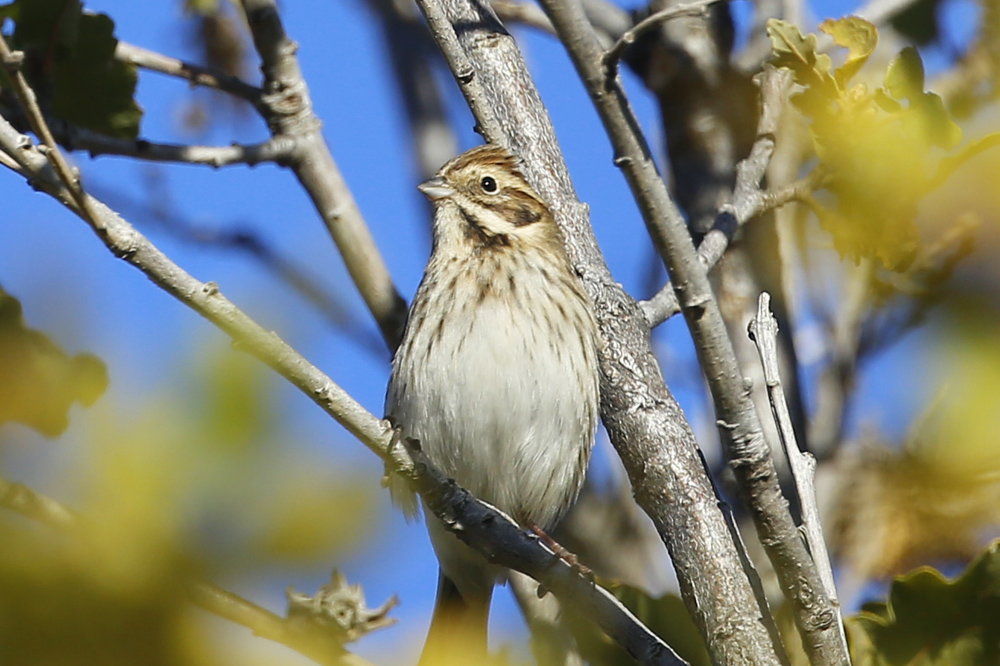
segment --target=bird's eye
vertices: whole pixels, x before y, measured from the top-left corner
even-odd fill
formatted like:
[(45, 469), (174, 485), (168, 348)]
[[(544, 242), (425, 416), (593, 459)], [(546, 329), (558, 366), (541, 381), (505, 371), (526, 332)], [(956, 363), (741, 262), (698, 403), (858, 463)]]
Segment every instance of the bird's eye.
[(496, 180), (490, 176), (486, 176), (482, 178), (481, 183), (480, 183), (483, 190), (488, 193), (494, 193), (498, 190)]

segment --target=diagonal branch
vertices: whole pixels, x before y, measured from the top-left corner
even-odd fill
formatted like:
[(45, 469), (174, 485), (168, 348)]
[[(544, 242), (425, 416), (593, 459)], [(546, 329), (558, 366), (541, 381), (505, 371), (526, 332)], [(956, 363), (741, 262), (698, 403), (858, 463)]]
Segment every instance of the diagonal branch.
[(389, 348), (394, 350), (400, 340), (406, 316), (406, 304), (396, 289), (384, 260), (339, 169), (321, 132), (322, 123), (313, 111), (311, 98), (296, 56), (297, 46), (285, 33), (274, 0), (241, 0), (261, 61), (265, 82), (258, 107), (274, 136), (293, 140), (295, 147), (288, 159), (288, 163), (322, 217), (344, 260), (349, 273), (380, 328)]
[(741, 371), (705, 269), (699, 259), (684, 220), (670, 196), (617, 78), (608, 81), (602, 62), (602, 50), (578, 0), (540, 0), (571, 57), (603, 121), (616, 154), (616, 163), (621, 167), (637, 201), (653, 241), (668, 270), (711, 392), (722, 442), (731, 463), (741, 495), (755, 521), (755, 525), (775, 569), (784, 594), (792, 604), (793, 614), (807, 653), (814, 666), (848, 663), (848, 656), (839, 640), (838, 613), (825, 593), (818, 573), (799, 534), (778, 484), (778, 476), (754, 405), (744, 387)]

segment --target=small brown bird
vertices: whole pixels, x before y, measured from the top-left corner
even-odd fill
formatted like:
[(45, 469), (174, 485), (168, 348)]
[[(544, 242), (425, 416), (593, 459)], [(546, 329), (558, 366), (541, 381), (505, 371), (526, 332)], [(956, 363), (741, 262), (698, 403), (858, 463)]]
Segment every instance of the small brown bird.
[[(394, 358), (385, 411), (402, 428), (404, 436), (419, 440), (427, 456), (462, 486), (527, 527), (551, 528), (572, 504), (582, 485), (594, 440), (599, 409), (597, 351), (599, 335), (589, 299), (570, 264), (554, 216), (521, 174), (518, 159), (502, 148), (486, 144), (454, 158), (419, 189), (435, 204), (433, 251), (412, 305), (404, 337)], [(438, 598), (421, 664), (431, 664), (463, 647), (464, 663), (475, 664), (486, 656), (487, 619), (493, 588), (502, 572), (462, 543), (434, 517), (428, 515), (428, 530), (440, 564)], [(398, 481), (393, 485), (394, 497), (412, 513), (416, 511), (415, 497)]]

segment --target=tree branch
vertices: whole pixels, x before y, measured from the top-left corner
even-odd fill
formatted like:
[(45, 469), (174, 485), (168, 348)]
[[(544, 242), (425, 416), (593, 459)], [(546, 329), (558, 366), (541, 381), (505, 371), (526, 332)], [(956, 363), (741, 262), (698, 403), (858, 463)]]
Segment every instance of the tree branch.
[(675, 5), (656, 12), (642, 20), (624, 33), (617, 40), (603, 55), (602, 59), (609, 79), (617, 75), (617, 67), (626, 50), (641, 36), (651, 30), (672, 19), (683, 16), (706, 16), (708, 8), (714, 4), (729, 0), (696, 0), (692, 2)]
[(69, 124), (57, 119), (47, 118), (48, 123), (56, 140), (69, 151), (86, 150), (92, 158), (104, 155), (115, 155), (153, 162), (167, 162), (209, 166), (216, 168), (238, 164), (254, 166), (263, 162), (273, 162), (284, 166), (294, 154), (297, 146), (293, 137), (278, 136), (256, 144), (234, 144), (227, 146), (206, 146), (157, 143), (142, 139), (120, 139)]
[(313, 111), (310, 96), (296, 57), (297, 45), (285, 34), (274, 0), (241, 0), (261, 61), (265, 82), (258, 108), (267, 122), (273, 136), (294, 140), (295, 148), (288, 161), (290, 166), (322, 217), (344, 260), (349, 273), (378, 324), (390, 349), (395, 349), (401, 337), (407, 311), (405, 302), (394, 286), (386, 264), (321, 133), (321, 122)]
[(399, 442), (391, 425), (370, 413), (337, 384), (290, 347), (276, 333), (267, 331), (221, 294), (215, 282), (204, 283), (185, 272), (114, 211), (86, 193), (87, 207), (77, 206), (66, 186), (48, 171), (46, 159), (26, 136), (20, 135), (6, 120), (0, 118), (0, 150), (15, 157), (35, 187), (49, 193), (84, 219), (113, 254), (145, 273), (153, 282), (231, 336), (236, 347), (246, 350), (280, 374), (387, 463), (391, 470), (404, 476), (424, 499), (425, 505), (466, 543), (483, 553), (490, 561), (529, 574), (565, 602), (577, 605), (644, 665), (685, 666), (667, 645), (653, 634), (607, 591), (581, 576), (579, 572), (543, 546), (535, 536), (525, 533), (508, 517), (475, 498), (442, 475), (422, 453), (417, 442)]
[[(773, 153), (789, 79), (786, 71), (768, 67), (756, 79), (760, 89), (761, 109), (757, 129), (757, 137), (749, 154), (736, 166), (736, 181), (731, 201), (719, 209), (711, 229), (702, 239), (697, 251), (698, 257), (707, 271), (712, 269), (721, 259), (738, 229), (749, 221), (774, 208), (778, 207), (799, 196), (803, 188), (811, 188), (812, 180), (800, 181), (777, 191), (761, 190), (760, 186)], [(672, 285), (669, 281), (652, 299), (640, 303), (650, 328), (654, 328), (679, 312), (680, 308)]]
[[(772, 410), (783, 449), (789, 464), (801, 510), (803, 531), (812, 557), (817, 567), (827, 595), (839, 614), (839, 604), (831, 562), (826, 548), (815, 487), (816, 460), (811, 454), (802, 452), (798, 445), (781, 381), (779, 370), (777, 334), (779, 325), (770, 310), (770, 295), (764, 291), (759, 298), (757, 315), (750, 323), (748, 332), (759, 353)], [(837, 624), (844, 652), (848, 650), (842, 620), (838, 618)]]
[(762, 664), (775, 662), (771, 640), (761, 622), (761, 614), (712, 486), (704, 470), (694, 437), (677, 403), (665, 385), (649, 341), (648, 329), (635, 301), (625, 294), (608, 270), (589, 225), (587, 208), (578, 201), (550, 122), (516, 45), (486, 6), (475, 0), (423, 0), (419, 1), (486, 137), (522, 156), (525, 175), (550, 206), (563, 231), (569, 255), (592, 300), (605, 342), (600, 354), (602, 419), (627, 469), (637, 501), (650, 516), (673, 559), (685, 601), (718, 665), (751, 658)]
[[(616, 153), (616, 164), (621, 167), (638, 203), (651, 236), (668, 270), (711, 391), (720, 433), (741, 493), (777, 573), (784, 594), (789, 600), (806, 651), (815, 666), (847, 663), (849, 658), (838, 639), (837, 612), (826, 596), (819, 575), (804, 546), (778, 484), (777, 474), (762, 432), (761, 423), (747, 391), (706, 272), (696, 252), (684, 221), (669, 194), (617, 79), (609, 81), (605, 75), (600, 46), (578, 0), (540, 0), (561, 37), (605, 125)], [(773, 662), (776, 656), (760, 654), (760, 663)]]
[(117, 60), (145, 69), (186, 80), (193, 84), (213, 88), (245, 100), (255, 105), (259, 103), (263, 93), (260, 89), (245, 82), (237, 77), (205, 67), (160, 54), (119, 40), (114, 55)]

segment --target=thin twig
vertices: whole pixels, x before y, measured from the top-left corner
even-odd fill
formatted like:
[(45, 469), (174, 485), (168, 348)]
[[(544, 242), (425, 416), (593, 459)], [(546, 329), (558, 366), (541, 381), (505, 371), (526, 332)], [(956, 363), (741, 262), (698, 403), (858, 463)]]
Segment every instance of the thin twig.
[(237, 77), (206, 67), (186, 62), (134, 45), (118, 41), (114, 55), (117, 60), (145, 69), (186, 80), (193, 84), (217, 89), (254, 104), (258, 103), (263, 93), (260, 89), (243, 81)]
[[(606, 78), (600, 46), (578, 0), (540, 0), (556, 28), (604, 124), (616, 154), (616, 163), (621, 167), (640, 208), (649, 233), (670, 274), (713, 398), (721, 439), (736, 477), (737, 485), (776, 572), (785, 597), (791, 602), (793, 615), (805, 649), (814, 666), (840, 666), (850, 660), (838, 638), (835, 609), (826, 596), (817, 570), (803, 543), (778, 483), (778, 476), (754, 405), (744, 385), (733, 347), (706, 272), (694, 248), (687, 227), (653, 161), (651, 152), (617, 78)], [(770, 645), (771, 638), (761, 625), (759, 646), (770, 648), (752, 657), (758, 663), (775, 663), (777, 648)]]
[[(767, 212), (781, 207), (789, 203), (805, 201), (816, 190), (822, 187), (825, 177), (820, 169), (816, 169), (808, 175), (794, 182), (782, 187), (760, 191), (753, 196), (753, 207), (744, 209), (744, 214), (740, 216), (733, 215), (730, 204), (723, 208), (717, 216), (712, 228), (703, 238), (698, 247), (698, 257), (708, 271), (714, 268), (725, 253), (737, 230), (745, 224)], [(651, 328), (655, 328), (681, 311), (671, 282), (667, 281), (651, 299), (639, 302), (644, 314)]]
[(709, 7), (719, 2), (725, 2), (729, 0), (696, 0), (692, 2), (674, 5), (659, 11), (645, 18), (624, 33), (604, 54), (602, 58), (608, 79), (614, 78), (619, 63), (626, 50), (643, 34), (674, 18), (692, 16), (706, 16)]
[(272, 162), (280, 165), (286, 163), (294, 153), (296, 146), (294, 137), (275, 137), (256, 144), (232, 144), (228, 146), (207, 146), (158, 143), (142, 139), (120, 139), (73, 125), (59, 119), (47, 118), (47, 122), (56, 140), (69, 151), (85, 150), (92, 158), (104, 155), (113, 155), (153, 162), (164, 162), (211, 166), (217, 168), (232, 165), (254, 166), (263, 162)]
[[(775, 191), (761, 190), (760, 185), (774, 151), (775, 139), (784, 105), (788, 79), (787, 72), (767, 66), (757, 79), (761, 94), (761, 112), (758, 122), (756, 139), (748, 156), (737, 165), (736, 180), (731, 202), (721, 207), (717, 213), (711, 230), (704, 236), (697, 250), (698, 258), (707, 270), (711, 270), (722, 257), (736, 232), (742, 225), (768, 211), (800, 197), (803, 190), (812, 191), (815, 187), (814, 180), (819, 178), (814, 175)], [(652, 329), (681, 311), (671, 283), (667, 282), (654, 297), (640, 304)]]
[(47, 158), (60, 180), (72, 196), (74, 202), (82, 211), (87, 212), (87, 199), (78, 178), (63, 155), (46, 123), (33, 90), (28, 84), (21, 70), (23, 63), (23, 52), (15, 53), (11, 51), (4, 37), (0, 33), (0, 61), (12, 83), (19, 102), (24, 110), (33, 132), (39, 137), (47, 149), (45, 153)]
[(93, 218), (84, 217), (62, 184), (45, 170), (46, 161), (39, 151), (6, 121), (0, 117), (0, 151), (19, 155), (33, 183), (82, 216), (112, 253), (145, 273), (153, 282), (231, 336), (236, 347), (244, 349), (278, 372), (387, 463), (390, 469), (406, 477), (425, 500), (425, 505), (464, 541), (497, 564), (529, 574), (567, 603), (576, 604), (645, 665), (684, 666), (684, 662), (607, 591), (592, 583), (542, 545), (537, 538), (524, 532), (508, 517), (471, 496), (438, 471), (411, 442), (398, 443), (391, 425), (373, 415), (326, 375), (291, 348), (275, 332), (267, 331), (226, 298), (215, 283), (198, 281), (171, 260), (125, 220), (96, 199), (87, 195)]
[(846, 654), (848, 648), (842, 622), (839, 617), (839, 604), (832, 566), (826, 547), (815, 488), (816, 460), (810, 453), (801, 451), (797, 442), (779, 372), (777, 336), (778, 324), (770, 310), (770, 295), (763, 291), (759, 297), (757, 315), (750, 321), (749, 334), (758, 349), (772, 411), (781, 443), (789, 465), (801, 509), (802, 525), (809, 550), (817, 567), (827, 595), (838, 614), (839, 636)]

